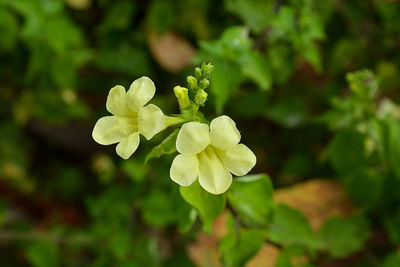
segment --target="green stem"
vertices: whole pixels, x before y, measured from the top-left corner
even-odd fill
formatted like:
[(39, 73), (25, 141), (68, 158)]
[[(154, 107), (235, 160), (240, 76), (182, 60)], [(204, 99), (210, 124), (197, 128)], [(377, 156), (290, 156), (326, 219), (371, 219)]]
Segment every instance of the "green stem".
[(192, 116), (192, 120), (194, 120), (196, 116), (199, 109), (199, 105), (195, 104), (194, 104)]
[(166, 116), (165, 114), (165, 124), (164, 129), (170, 126), (171, 126), (183, 123), (188, 121), (189, 120), (180, 117)]

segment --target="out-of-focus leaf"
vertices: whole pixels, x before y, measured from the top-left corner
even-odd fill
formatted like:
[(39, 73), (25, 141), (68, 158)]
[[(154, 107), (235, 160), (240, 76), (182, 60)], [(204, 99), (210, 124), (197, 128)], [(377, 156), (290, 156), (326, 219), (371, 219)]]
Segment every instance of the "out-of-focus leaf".
[(159, 32), (163, 32), (171, 28), (175, 21), (175, 20), (179, 15), (174, 5), (175, 2), (166, 1), (160, 0), (152, 1), (148, 11), (146, 20), (148, 25), (153, 29), (157, 30)]
[(92, 0), (65, 0), (66, 4), (72, 8), (78, 10), (83, 10), (87, 9), (91, 6), (92, 2)]
[(347, 69), (353, 64), (359, 60), (363, 57), (361, 51), (365, 51), (365, 45), (363, 41), (359, 39), (353, 38), (342, 38), (335, 43), (333, 50), (329, 55), (328, 62), (335, 62), (335, 64), (328, 64), (327, 68), (329, 72), (336, 73), (343, 71), (343, 69)]
[(241, 57), (240, 60), (241, 68), (243, 75), (257, 83), (262, 90), (266, 90), (270, 89), (272, 82), (272, 76), (271, 72), (270, 67), (264, 56), (260, 53), (256, 51), (252, 51), (247, 54)]
[(133, 256), (133, 260), (138, 263), (138, 266), (160, 266), (161, 257), (160, 253), (157, 240), (154, 238), (143, 236), (138, 237), (140, 238), (136, 238), (135, 246), (133, 247), (133, 251), (135, 251), (134, 255)]
[(278, 101), (272, 105), (267, 108), (266, 113), (266, 117), (267, 117), (277, 123), (288, 128), (292, 128), (298, 126), (302, 124), (306, 121), (307, 116), (307, 112), (305, 104), (299, 99), (290, 99), (292, 100)]
[[(242, 55), (249, 52), (252, 45), (252, 41), (249, 37), (248, 31), (245, 27), (239, 26), (235, 26), (227, 29), (222, 33), (221, 37), (217, 40), (205, 42), (200, 42), (201, 49), (214, 56), (231, 60), (235, 60)], [(214, 70), (213, 76), (216, 76)], [(218, 65), (214, 63), (215, 67)]]
[(172, 153), (176, 152), (176, 140), (179, 130), (180, 129), (177, 129), (173, 132), (167, 137), (158, 145), (154, 147), (146, 157), (145, 162), (146, 163), (150, 160), (154, 158), (158, 158), (164, 155), (172, 154)]
[(377, 171), (368, 169), (360, 169), (360, 170), (353, 172), (349, 174), (344, 178), (344, 182), (350, 196), (357, 204), (367, 209), (373, 208), (377, 203), (381, 197), (385, 175), (384, 173), (378, 173)]
[(314, 179), (309, 181), (296, 184), (292, 186), (278, 189), (274, 193), (275, 202), (281, 204), (285, 204), (302, 212), (307, 218), (311, 225), (312, 229), (319, 229), (328, 218), (339, 214), (345, 216), (353, 213), (355, 209), (348, 197), (346, 189), (339, 182), (329, 179)]
[(239, 84), (243, 78), (240, 68), (238, 65), (232, 62), (222, 61), (217, 61), (214, 66), (213, 74), (211, 78), (211, 84), (210, 89), (212, 93), (215, 98), (215, 105), (218, 113), (222, 113), (223, 108), (228, 100), (230, 95), (236, 90)]
[(149, 170), (148, 166), (143, 164), (142, 162), (132, 159), (128, 160), (130, 161), (123, 161), (121, 167), (123, 171), (127, 174), (129, 178), (135, 182), (140, 182), (144, 180), (147, 177)]
[(320, 231), (320, 235), (325, 244), (326, 247), (334, 257), (343, 257), (348, 255), (362, 248), (364, 243), (370, 235), (369, 228), (369, 224), (366, 218), (361, 216), (349, 218), (332, 218), (325, 222)]
[(375, 95), (376, 95), (378, 88), (378, 83), (373, 73), (369, 70), (362, 70), (357, 72), (349, 73), (346, 76), (346, 77), (352, 91), (359, 97), (364, 100), (372, 100)]
[(26, 251), (26, 256), (28, 260), (32, 266), (39, 267), (51, 267), (60, 266), (61, 261), (59, 249), (55, 243), (41, 241), (39, 242), (35, 242), (29, 245)]
[(252, 1), (244, 0), (226, 0), (225, 3), (227, 9), (233, 13), (237, 14), (254, 32), (261, 32), (267, 25), (270, 19), (273, 10), (273, 6), (272, 2), (265, 1), (261, 0), (250, 0)]
[(60, 53), (71, 52), (66, 50), (69, 48), (75, 48), (81, 46), (83, 43), (83, 35), (80, 29), (75, 25), (68, 18), (61, 16), (53, 18), (46, 23), (45, 32), (47, 40), (49, 47), (55, 51), (55, 52)]
[(64, 166), (66, 165), (59, 166), (55, 165), (55, 169), (58, 170), (53, 172), (58, 173), (57, 178), (49, 183), (49, 194), (53, 194), (66, 199), (77, 199), (82, 192), (84, 188), (84, 184), (85, 180), (82, 174), (79, 169), (73, 166)]
[(108, 33), (112, 31), (119, 30), (128, 30), (133, 16), (136, 10), (136, 6), (132, 2), (128, 1), (118, 1), (111, 5), (107, 12), (106, 17), (98, 27), (98, 31), (102, 34)]
[(350, 130), (345, 130), (337, 133), (332, 141), (329, 146), (329, 157), (332, 164), (335, 169), (340, 173), (348, 173), (356, 170), (365, 166), (366, 162), (366, 158), (364, 145), (364, 141), (365, 137), (360, 133)]
[(196, 209), (193, 208), (185, 202), (180, 202), (179, 205), (177, 212), (178, 220), (178, 228), (180, 232), (184, 233), (188, 232), (193, 225), (196, 221), (198, 213), (197, 213)]
[(278, 14), (273, 17), (272, 20), (272, 30), (270, 34), (270, 36), (274, 41), (278, 40), (282, 38), (293, 38), (294, 32), (295, 32), (296, 22), (296, 13), (293, 7), (289, 6), (282, 6), (279, 10)]
[(186, 251), (185, 248), (178, 249), (180, 250), (175, 251), (174, 255), (171, 256), (173, 257), (168, 258), (166, 262), (165, 261), (163, 266), (168, 267), (176, 267), (180, 266), (191, 267), (195, 267), (194, 263), (192, 262), (188, 256)]
[(277, 45), (274, 45), (268, 48), (267, 53), (267, 61), (269, 64), (273, 74), (273, 79), (276, 83), (281, 84), (287, 81), (292, 74), (294, 69), (294, 62), (291, 51), (288, 45), (281, 44)]
[(149, 75), (150, 71), (150, 64), (149, 66), (150, 58), (143, 48), (137, 46), (133, 46), (125, 42), (121, 42), (120, 44), (109, 47), (103, 47), (99, 52), (96, 58), (95, 63), (101, 68), (108, 71), (117, 71), (128, 74), (133, 75)]
[(372, 3), (376, 6), (377, 11), (379, 15), (385, 22), (384, 24), (386, 28), (392, 31), (399, 33), (400, 31), (400, 18), (399, 20), (400, 15), (400, 11), (396, 2), (386, 1), (377, 1)]
[(130, 252), (132, 240), (132, 236), (130, 236), (131, 232), (121, 229), (119, 231), (115, 231), (110, 237), (109, 242), (110, 249), (111, 251), (115, 256), (118, 260), (123, 260), (127, 255)]
[(256, 226), (267, 226), (271, 219), (274, 206), (273, 197), (273, 188), (269, 177), (265, 174), (261, 174), (259, 175), (254, 175), (246, 176), (234, 179), (234, 180), (228, 192), (228, 201), (237, 212), (246, 224)]
[(0, 6), (0, 30), (2, 37), (0, 40), (0, 50), (11, 50), (17, 40), (18, 29), (19, 27), (17, 19), (7, 8)]
[(298, 211), (285, 205), (280, 204), (276, 208), (274, 214), (273, 220), (269, 227), (268, 232), (268, 236), (271, 241), (285, 244), (302, 245), (307, 246), (311, 248), (315, 248), (319, 247), (320, 243), (317, 237), (311, 228), (308, 221), (304, 215)]
[(189, 65), (191, 64), (191, 62), (195, 55), (195, 49), (191, 43), (183, 36), (172, 32), (166, 32), (162, 34), (159, 34), (153, 31), (149, 31), (147, 35), (149, 46), (153, 56), (160, 65), (161, 66), (168, 71), (173, 72), (177, 72), (181, 71)]
[(219, 248), (219, 252), (222, 256), (225, 264), (228, 266), (236, 267), (237, 266), (244, 266), (249, 259), (256, 254), (258, 250), (262, 247), (265, 237), (265, 231), (262, 230), (249, 228), (250, 229), (239, 228), (235, 224), (233, 216), (230, 213), (227, 220), (227, 226), (229, 231), (228, 234), (221, 239)]
[(320, 52), (318, 47), (315, 43), (310, 41), (304, 44), (299, 45), (299, 51), (310, 64), (317, 73), (321, 73), (322, 71), (322, 65)]
[(176, 220), (176, 213), (175, 215), (176, 208), (173, 198), (165, 192), (160, 190), (153, 190), (144, 200), (144, 202), (141, 208), (143, 217), (146, 222), (151, 225), (158, 226), (163, 226), (173, 222)]
[(259, 117), (265, 117), (266, 111), (265, 107), (268, 105), (268, 93), (264, 91), (260, 91), (256, 90), (258, 91), (253, 91), (239, 92), (232, 97), (232, 101), (235, 103), (234, 107), (228, 106), (227, 113), (235, 116), (236, 117), (250, 118)]
[(400, 211), (396, 211), (386, 215), (384, 219), (384, 225), (389, 236), (391, 241), (394, 243), (398, 243), (400, 240), (400, 227), (399, 229), (400, 221)]
[(389, 139), (388, 141), (389, 145), (388, 149), (389, 151), (389, 155), (390, 165), (398, 179), (400, 179), (400, 121), (394, 120), (390, 120), (388, 121), (389, 131)]
[(215, 218), (221, 213), (225, 206), (225, 195), (214, 195), (204, 190), (200, 185), (198, 181), (189, 186), (185, 187), (181, 186), (180, 188), (180, 192), (184, 200), (194, 207), (198, 211), (201, 218), (203, 222), (203, 227), (205, 231), (210, 232), (212, 223)]
[[(303, 246), (299, 245), (291, 245), (282, 249), (280, 252), (275, 266), (278, 267), (287, 267), (298, 266), (305, 267), (309, 265), (305, 265), (306, 261), (305, 255), (307, 251), (307, 248)], [(296, 265), (292, 264), (296, 262)]]
[(392, 252), (387, 256), (383, 262), (382, 267), (396, 267), (400, 265), (400, 252)]

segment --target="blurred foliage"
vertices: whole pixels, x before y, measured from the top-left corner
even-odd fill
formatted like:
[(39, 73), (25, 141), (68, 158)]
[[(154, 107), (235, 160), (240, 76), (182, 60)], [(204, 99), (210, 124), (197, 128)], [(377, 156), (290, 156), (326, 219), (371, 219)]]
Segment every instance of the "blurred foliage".
[[(400, 242), (400, 111), (398, 90), (400, 83), (400, 2), (385, 0), (324, 1), (308, 0), (179, 0), (173, 1), (93, 0), (0, 0), (0, 243), (0, 266), (194, 266), (185, 248), (203, 228), (210, 232), (213, 220), (224, 210), (228, 210), (227, 230), (219, 245), (220, 258), (226, 266), (242, 266), (257, 253), (266, 241), (280, 249), (277, 266), (317, 266), (357, 254), (355, 266), (400, 266), (399, 246)], [(219, 113), (229, 114), (237, 122), (244, 142), (255, 151), (258, 159), (255, 173), (268, 173), (237, 178), (225, 196), (208, 195), (198, 184), (179, 189), (168, 177), (176, 131), (157, 135), (148, 146), (142, 146), (129, 161), (121, 161), (110, 148), (96, 145), (91, 138), (91, 130), (97, 118), (106, 113), (104, 106), (108, 90), (116, 84), (127, 85), (142, 75), (151, 76), (157, 87), (156, 103), (167, 113), (177, 113), (172, 88), (191, 71), (192, 65), (208, 60), (215, 66), (210, 85), (210, 102), (204, 113), (210, 118)], [(319, 231), (314, 231), (302, 212), (286, 206), (274, 204), (272, 182), (276, 189), (306, 180), (328, 176), (341, 182), (357, 207), (356, 216), (330, 218)], [(169, 55), (168, 60), (177, 61), (181, 54), (176, 45), (162, 46), (152, 35), (167, 36), (172, 33), (179, 45), (196, 47), (196, 56), (181, 66), (181, 71), (166, 68), (157, 55)]]

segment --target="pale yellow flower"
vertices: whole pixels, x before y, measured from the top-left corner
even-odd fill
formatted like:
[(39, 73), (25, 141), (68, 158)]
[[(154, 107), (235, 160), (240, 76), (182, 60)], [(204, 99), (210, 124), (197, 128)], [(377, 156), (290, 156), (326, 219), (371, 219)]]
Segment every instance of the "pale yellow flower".
[(155, 86), (151, 79), (147, 77), (141, 77), (133, 82), (127, 92), (123, 86), (118, 85), (112, 88), (109, 93), (106, 104), (107, 110), (114, 116), (108, 116), (100, 118), (94, 127), (92, 135), (94, 140), (98, 143), (104, 145), (119, 143), (116, 148), (116, 153), (124, 159), (128, 159), (137, 149), (140, 140), (139, 133), (143, 135), (148, 140), (163, 129), (165, 124), (165, 120), (163, 112), (156, 106), (152, 104), (146, 105), (153, 97), (155, 93)]
[(183, 125), (178, 134), (176, 144), (176, 148), (180, 154), (176, 156), (172, 163), (170, 171), (170, 176), (172, 180), (182, 186), (189, 186), (199, 178), (200, 185), (207, 191), (213, 194), (222, 194), (228, 189), (232, 182), (232, 173), (237, 176), (242, 176), (247, 174), (256, 164), (256, 158), (253, 152), (245, 145), (239, 143), (241, 137), (239, 132), (236, 127), (235, 122), (227, 116), (221, 116), (211, 121), (210, 128), (207, 124), (196, 122), (190, 122)]

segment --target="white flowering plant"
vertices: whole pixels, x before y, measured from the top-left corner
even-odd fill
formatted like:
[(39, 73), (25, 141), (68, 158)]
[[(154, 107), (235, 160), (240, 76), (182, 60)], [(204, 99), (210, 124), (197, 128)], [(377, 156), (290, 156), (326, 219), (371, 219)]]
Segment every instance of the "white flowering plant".
[[(169, 175), (171, 180), (180, 186), (181, 195), (193, 208), (193, 212), (198, 213), (204, 224), (204, 229), (209, 230), (213, 219), (221, 213), (226, 204), (226, 194), (237, 178), (248, 174), (256, 164), (256, 156), (250, 148), (240, 142), (241, 136), (236, 124), (228, 115), (222, 115), (212, 119), (210, 123), (199, 109), (205, 105), (209, 95), (206, 91), (210, 84), (210, 79), (213, 69), (213, 65), (204, 63), (199, 67), (195, 68), (195, 75), (187, 77), (188, 87), (176, 86), (173, 90), (179, 104), (180, 114), (170, 115), (165, 115), (159, 107), (149, 103), (155, 94), (156, 88), (152, 80), (147, 77), (142, 77), (133, 81), (127, 92), (122, 85), (114, 86), (109, 92), (106, 103), (106, 109), (113, 115), (100, 118), (95, 125), (92, 134), (94, 140), (98, 143), (104, 145), (117, 144), (116, 152), (121, 158), (128, 160), (138, 148), (141, 134), (148, 140), (160, 132), (172, 127), (177, 128), (151, 151), (146, 158), (146, 162), (164, 155), (178, 152), (171, 164)], [(261, 180), (270, 189), (268, 178), (264, 175), (255, 177), (250, 176), (249, 182)], [(270, 212), (263, 215), (267, 223)], [(171, 146), (173, 149), (163, 149)], [(236, 185), (236, 191), (241, 188)], [(242, 180), (238, 183), (243, 183), (246, 179)], [(211, 205), (202, 204), (207, 202)]]

